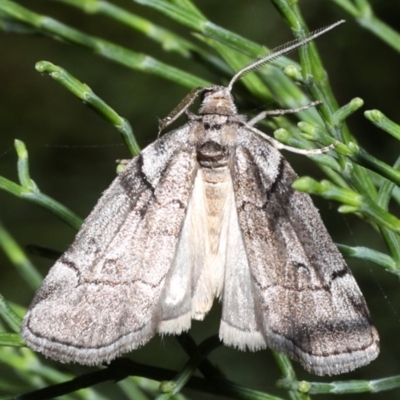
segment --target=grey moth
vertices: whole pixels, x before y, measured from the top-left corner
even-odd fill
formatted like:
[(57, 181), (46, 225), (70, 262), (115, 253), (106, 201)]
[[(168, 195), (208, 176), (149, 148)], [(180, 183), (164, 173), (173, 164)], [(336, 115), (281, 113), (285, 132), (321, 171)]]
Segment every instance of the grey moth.
[[(164, 134), (132, 160), (104, 193), (78, 233), (73, 243), (49, 271), (24, 318), (21, 332), (24, 339), (31, 348), (59, 361), (95, 365), (107, 362), (146, 343), (156, 334), (177, 334), (190, 329), (192, 319), (202, 320), (211, 308), (215, 297), (223, 302), (219, 335), (224, 344), (243, 350), (273, 349), (285, 353), (302, 364), (305, 369), (318, 375), (341, 374), (367, 364), (379, 354), (379, 339), (362, 294), (344, 260), (332, 241), (310, 197), (293, 189), (291, 185), (297, 176), (278, 150), (284, 147), (254, 127), (267, 113), (248, 121), (238, 113), (231, 94), (233, 83), (247, 72), (309, 41), (332, 27), (295, 41), (238, 72), (227, 87), (215, 86), (195, 90), (161, 123), (164, 128), (186, 111), (198, 93), (203, 96), (198, 115), (188, 113), (188, 121), (180, 128)], [(283, 114), (286, 110), (276, 110), (274, 114)]]

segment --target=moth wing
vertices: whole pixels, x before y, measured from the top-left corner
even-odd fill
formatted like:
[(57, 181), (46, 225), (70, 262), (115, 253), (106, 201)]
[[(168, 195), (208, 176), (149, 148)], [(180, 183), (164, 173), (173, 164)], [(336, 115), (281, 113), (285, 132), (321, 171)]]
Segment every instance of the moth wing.
[(265, 348), (266, 344), (264, 339), (257, 319), (256, 308), (258, 305), (256, 301), (250, 269), (243, 236), (239, 224), (232, 181), (230, 179), (230, 189), (228, 192), (228, 198), (226, 202), (226, 213), (227, 229), (224, 289), (222, 297), (222, 315), (219, 333), (220, 339), (227, 345), (244, 350), (248, 349), (253, 351)]
[(246, 130), (242, 128), (232, 173), (238, 218), (244, 241), (251, 277), (257, 323), (268, 346), (275, 350), (284, 352), (302, 364), (305, 369), (318, 375), (331, 375), (347, 372), (364, 365), (376, 358), (379, 352), (379, 339), (376, 329), (372, 326), (369, 312), (362, 294), (343, 258), (332, 241), (310, 197), (291, 188), (291, 184), (297, 177), (290, 166), (277, 150)]
[[(208, 252), (207, 219), (204, 188), (201, 169), (199, 169), (194, 180), (192, 192), (188, 202), (187, 210), (180, 237), (175, 254), (173, 264), (167, 276), (161, 300), (162, 308), (162, 320), (158, 329), (161, 334), (178, 334), (190, 328), (192, 318), (198, 319), (199, 310), (204, 315), (211, 307), (213, 299), (206, 260)], [(198, 285), (201, 289), (201, 296), (196, 295)]]
[(122, 353), (138, 347), (148, 341), (156, 332), (162, 318), (160, 300), (166, 276), (172, 265), (197, 167), (195, 149), (188, 144), (187, 138), (189, 127), (185, 127), (164, 136), (135, 157), (105, 192), (94, 209), (85, 221), (74, 242), (50, 270), (37, 293), (23, 321), (21, 334), (30, 347), (60, 361), (93, 365), (108, 361)]
[[(192, 193), (190, 197), (184, 222), (173, 265), (167, 276), (162, 298), (163, 318), (159, 328), (159, 333), (177, 334), (190, 328), (191, 319), (202, 320), (211, 308), (215, 298), (220, 297), (223, 285), (225, 265), (227, 260), (228, 232), (231, 227), (231, 209), (236, 213), (233, 197), (232, 181), (221, 183), (228, 194), (228, 199), (216, 206), (213, 200), (206, 196), (210, 186), (202, 171), (199, 167), (194, 181)], [(219, 212), (215, 212), (215, 208), (220, 208)]]

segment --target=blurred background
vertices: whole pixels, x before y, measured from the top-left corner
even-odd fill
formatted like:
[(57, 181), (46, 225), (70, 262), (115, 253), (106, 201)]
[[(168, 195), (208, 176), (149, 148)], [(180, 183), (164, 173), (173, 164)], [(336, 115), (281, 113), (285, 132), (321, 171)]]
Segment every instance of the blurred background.
[[(34, 67), (37, 61), (46, 60), (63, 67), (89, 86), (121, 115), (128, 119), (142, 148), (157, 138), (158, 118), (164, 118), (187, 93), (187, 89), (153, 75), (131, 70), (100, 57), (88, 50), (38, 35), (24, 35), (0, 32), (0, 175), (17, 182), (16, 157), (13, 144), (15, 138), (24, 141), (28, 147), (31, 176), (43, 192), (64, 204), (83, 218), (89, 213), (102, 193), (115, 177), (116, 159), (129, 158), (129, 154), (116, 130), (52, 79), (37, 72)], [(348, 15), (331, 1), (301, 0), (300, 5), (309, 28), (314, 30), (344, 18), (348, 22), (318, 39), (317, 44), (335, 95), (342, 106), (355, 97), (362, 97), (365, 106), (348, 119), (350, 130), (362, 146), (374, 156), (392, 165), (399, 154), (399, 142), (372, 125), (363, 116), (364, 110), (377, 109), (399, 124), (400, 54), (360, 26)], [(400, 374), (400, 318), (399, 309), (400, 293), (397, 278), (375, 265), (348, 260), (365, 295), (375, 323), (381, 335), (382, 352), (379, 358), (369, 366), (337, 379), (373, 379)], [(34, 11), (51, 16), (73, 27), (143, 53), (219, 84), (218, 78), (196, 61), (163, 51), (158, 44), (131, 29), (97, 15), (89, 15), (55, 1), (28, 0), (18, 2)], [(212, 22), (271, 48), (293, 39), (290, 30), (268, 0), (237, 0), (221, 1), (203, 0), (194, 2)], [(21, 246), (37, 244), (64, 252), (74, 238), (75, 232), (50, 213), (5, 192), (0, 192), (0, 220)], [(209, 357), (233, 381), (252, 388), (286, 396), (274, 386), (280, 374), (270, 352), (243, 353), (222, 346)], [(384, 244), (371, 227), (353, 216), (336, 213), (338, 204), (314, 198), (335, 242), (385, 251)], [(143, 348), (130, 355), (136, 361), (178, 370), (188, 359), (174, 339), (157, 337)], [(6, 299), (28, 307), (33, 294), (4, 255), (0, 252), (0, 291)], [(128, 0), (113, 0), (119, 5), (195, 41), (190, 30), (151, 9), (140, 6)], [(370, 2), (378, 16), (395, 29), (400, 30), (400, 2), (376, 0)], [(217, 305), (203, 323), (194, 322), (191, 334), (198, 341), (218, 332), (220, 310)], [(289, 154), (288, 158), (298, 173), (320, 179), (324, 176), (308, 158)], [(31, 255), (32, 260), (44, 276), (53, 262)], [(398, 390), (375, 394), (373, 399), (398, 399), (400, 394)], [(328, 381), (308, 374), (296, 363), (298, 379)], [(186, 394), (193, 399), (215, 398), (187, 390)], [(61, 369), (84, 373), (85, 368), (61, 365)], [(101, 389), (105, 393), (114, 391), (114, 384), (102, 384)], [(13, 374), (0, 364), (0, 374)], [(112, 398), (124, 398), (121, 393)], [(320, 399), (333, 397), (323, 394)], [(344, 400), (355, 395), (344, 395)], [(371, 396), (365, 393), (357, 398)]]

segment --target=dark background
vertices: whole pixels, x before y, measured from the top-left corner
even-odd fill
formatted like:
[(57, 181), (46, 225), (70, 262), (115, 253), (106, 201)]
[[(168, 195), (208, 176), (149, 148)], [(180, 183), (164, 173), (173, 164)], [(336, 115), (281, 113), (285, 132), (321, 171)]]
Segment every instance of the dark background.
[[(95, 55), (88, 50), (43, 37), (0, 33), (0, 174), (17, 182), (16, 157), (12, 142), (17, 138), (25, 142), (29, 151), (31, 176), (43, 192), (64, 204), (82, 217), (86, 216), (115, 176), (115, 160), (130, 157), (117, 131), (75, 98), (59, 84), (47, 76), (41, 76), (34, 68), (36, 61), (47, 60), (63, 67), (89, 86), (131, 123), (140, 145), (144, 147), (156, 138), (158, 118), (166, 116), (189, 90), (155, 76), (131, 70)], [(341, 106), (357, 96), (365, 101), (365, 106), (348, 120), (352, 133), (364, 148), (387, 163), (393, 164), (398, 154), (399, 146), (396, 140), (376, 128), (364, 118), (363, 111), (377, 108), (399, 124), (400, 54), (362, 28), (339, 8), (329, 1), (302, 0), (300, 4), (309, 28), (316, 29), (343, 18), (349, 22), (319, 39), (317, 43), (335, 94)], [(376, 265), (349, 260), (350, 265), (366, 297), (375, 323), (381, 335), (382, 352), (379, 358), (369, 366), (336, 379), (373, 379), (400, 374), (400, 320), (398, 308), (399, 294), (397, 278)], [(158, 44), (130, 29), (101, 16), (91, 16), (56, 2), (30, 0), (19, 3), (37, 12), (49, 15), (83, 31), (115, 42), (216, 82), (217, 78), (194, 61), (182, 59), (179, 55), (162, 51)], [(204, 0), (195, 2), (211, 21), (271, 48), (292, 39), (290, 30), (270, 3), (265, 0)], [(33, 243), (64, 251), (73, 239), (75, 232), (48, 212), (0, 191), (0, 217), (5, 226), (22, 247)], [(224, 347), (214, 352), (210, 358), (235, 382), (257, 389), (286, 395), (273, 387), (280, 374), (269, 351), (243, 353)], [(336, 242), (356, 246), (366, 246), (385, 252), (383, 243), (370, 226), (350, 215), (336, 213), (337, 204), (315, 199), (330, 232)], [(156, 338), (131, 356), (138, 362), (178, 369), (187, 360), (174, 338)], [(0, 292), (9, 300), (28, 306), (33, 294), (6, 258), (0, 253)], [(193, 41), (190, 30), (149, 9), (128, 0), (116, 3), (176, 32)], [(400, 29), (400, 1), (370, 1), (377, 15), (395, 29)], [(203, 323), (194, 322), (191, 333), (198, 341), (218, 332), (219, 307), (215, 307)], [(298, 173), (319, 179), (323, 176), (308, 158), (288, 155)], [(32, 256), (32, 260), (44, 275), (53, 262)], [(400, 390), (373, 395), (374, 399), (398, 399)], [(318, 380), (296, 365), (299, 379)], [(345, 395), (343, 398), (364, 398), (372, 394)], [(206, 395), (187, 392), (193, 398), (214, 398)], [(104, 390), (113, 390), (111, 385), (104, 385)], [(322, 394), (321, 399), (334, 397)]]

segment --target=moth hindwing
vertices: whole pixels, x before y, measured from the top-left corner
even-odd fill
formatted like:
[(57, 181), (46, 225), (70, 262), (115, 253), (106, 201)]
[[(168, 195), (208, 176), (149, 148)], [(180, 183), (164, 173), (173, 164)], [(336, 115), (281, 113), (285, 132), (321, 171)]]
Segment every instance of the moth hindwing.
[[(379, 340), (364, 299), (352, 275), (325, 228), (309, 196), (292, 189), (295, 173), (270, 140), (261, 137), (258, 130), (238, 114), (231, 93), (232, 82), (228, 87), (213, 86), (196, 91), (204, 93), (199, 115), (190, 114), (186, 125), (164, 135), (136, 156), (105, 192), (79, 231), (72, 245), (53, 266), (36, 295), (23, 321), (21, 334), (29, 346), (56, 360), (92, 365), (101, 364), (144, 344), (156, 334), (178, 334), (189, 329), (192, 319), (203, 319), (216, 297), (222, 299), (222, 315), (219, 334), (225, 344), (244, 350), (272, 349), (286, 353), (309, 371), (319, 375), (343, 373), (367, 364), (379, 354)], [(166, 126), (191, 104), (191, 97), (161, 123)]]

